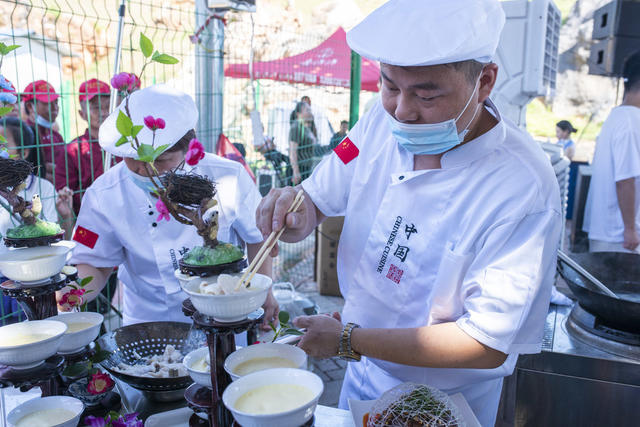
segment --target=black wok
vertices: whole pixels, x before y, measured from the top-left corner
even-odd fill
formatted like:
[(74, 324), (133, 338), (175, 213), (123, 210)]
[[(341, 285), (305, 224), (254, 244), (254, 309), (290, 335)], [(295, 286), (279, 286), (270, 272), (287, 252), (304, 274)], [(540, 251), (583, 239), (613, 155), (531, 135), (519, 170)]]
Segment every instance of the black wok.
[(599, 280), (620, 297), (620, 299), (616, 299), (604, 294), (583, 276), (558, 258), (558, 271), (568, 284), (579, 303), (585, 310), (598, 317), (608, 326), (629, 332), (640, 333), (640, 255), (625, 253), (604, 252), (600, 253), (590, 253), (572, 254), (571, 258)]

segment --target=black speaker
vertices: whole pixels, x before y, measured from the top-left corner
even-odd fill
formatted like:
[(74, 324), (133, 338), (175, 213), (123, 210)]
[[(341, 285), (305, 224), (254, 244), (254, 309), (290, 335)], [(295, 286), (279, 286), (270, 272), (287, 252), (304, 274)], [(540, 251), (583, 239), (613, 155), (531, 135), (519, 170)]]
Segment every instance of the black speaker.
[(627, 57), (640, 49), (640, 37), (611, 37), (600, 40), (593, 44), (591, 48), (589, 62), (589, 74), (616, 77), (621, 77), (624, 62)]
[(640, 38), (640, 0), (625, 0), (627, 1), (616, 0), (603, 6), (595, 11), (593, 17), (594, 21), (592, 35), (592, 40), (599, 40), (614, 37), (635, 37)]

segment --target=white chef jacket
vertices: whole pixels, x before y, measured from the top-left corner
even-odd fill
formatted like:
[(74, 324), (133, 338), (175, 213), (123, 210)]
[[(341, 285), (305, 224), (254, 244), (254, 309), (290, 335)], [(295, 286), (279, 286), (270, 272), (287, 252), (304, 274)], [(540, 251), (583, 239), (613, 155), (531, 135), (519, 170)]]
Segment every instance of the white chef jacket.
[(352, 129), (348, 137), (360, 150), (357, 158), (345, 165), (334, 153), (326, 158), (302, 185), (320, 211), (327, 216), (346, 215), (338, 251), (338, 277), (345, 304), (342, 316), (344, 322), (354, 322), (369, 328), (409, 328), (452, 321), (478, 341), (509, 355), (505, 363), (497, 369), (437, 369), (406, 366), (369, 358), (362, 363), (350, 365), (341, 396), (341, 407), (345, 406), (347, 398), (374, 399), (393, 386), (406, 381), (425, 383), (449, 393), (462, 392), (483, 425), (494, 425), (502, 378), (513, 371), (518, 354), (539, 352), (550, 295), (561, 222), (559, 189), (552, 167), (542, 149), (525, 133), (501, 118), (492, 103), (488, 102), (499, 122), (485, 134), (444, 154), (441, 160), (441, 169), (414, 171), (412, 154), (400, 146), (393, 137), (381, 103), (377, 103)]
[[(42, 210), (40, 217), (43, 221), (58, 222), (58, 217), (55, 204), (56, 192), (54, 186), (48, 181), (34, 175), (30, 175), (26, 181), (26, 186), (20, 195), (24, 200), (28, 201), (32, 200), (33, 195), (38, 194), (42, 202)], [(13, 218), (6, 209), (0, 207), (0, 235), (5, 235), (7, 230), (20, 225), (18, 221)], [(0, 196), (0, 201), (4, 204), (8, 206), (8, 202)]]
[(590, 239), (608, 242), (624, 242), (624, 224), (618, 201), (616, 189), (616, 182), (635, 177), (636, 201), (636, 229), (640, 229), (640, 108), (632, 106), (620, 106), (613, 109), (604, 124), (598, 137), (592, 166), (593, 170), (586, 205), (583, 229), (588, 233)]
[[(75, 264), (85, 263), (97, 267), (112, 267), (119, 266), (118, 277), (124, 285), (123, 304), (124, 324), (154, 321), (187, 321), (180, 307), (186, 297), (173, 273), (178, 267), (178, 261), (189, 249), (204, 243), (194, 227), (181, 224), (173, 218), (169, 221), (157, 220), (158, 214), (155, 208), (155, 199), (133, 183), (125, 163), (121, 162), (99, 177), (87, 190), (83, 198), (77, 224), (99, 235), (93, 249), (79, 243), (74, 250), (71, 262)], [(225, 159), (209, 153), (195, 167), (185, 166), (185, 170), (209, 177), (216, 182), (219, 218), (218, 240), (242, 246), (246, 243), (260, 243), (263, 238), (255, 223), (255, 213), (261, 197), (255, 185), (240, 163)]]

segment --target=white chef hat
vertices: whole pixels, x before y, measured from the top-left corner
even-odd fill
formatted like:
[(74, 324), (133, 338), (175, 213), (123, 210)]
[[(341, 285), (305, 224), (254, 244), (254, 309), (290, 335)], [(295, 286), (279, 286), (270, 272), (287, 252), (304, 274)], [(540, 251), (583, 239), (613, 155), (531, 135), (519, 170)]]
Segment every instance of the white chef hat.
[(498, 0), (390, 0), (369, 15), (347, 34), (347, 41), (352, 50), (367, 58), (391, 65), (404, 66), (423, 66), (445, 64), (468, 60), (476, 60), (483, 63), (490, 62), (496, 50), (505, 21), (505, 14)]
[[(134, 125), (144, 125), (144, 117), (149, 116), (156, 118), (162, 118), (165, 122), (165, 128), (157, 130), (154, 144), (155, 148), (166, 144), (169, 148), (176, 144), (188, 131), (195, 128), (199, 115), (194, 101), (191, 96), (164, 84), (158, 84), (134, 92), (129, 97), (129, 111)], [(116, 127), (116, 120), (120, 110), (125, 112), (125, 100), (108, 116), (100, 127), (99, 134), (99, 141), (101, 148), (115, 156), (137, 158), (137, 152), (128, 142), (116, 148), (116, 143), (121, 136)], [(153, 132), (145, 126), (138, 134), (138, 142), (145, 144), (151, 144), (153, 139)]]

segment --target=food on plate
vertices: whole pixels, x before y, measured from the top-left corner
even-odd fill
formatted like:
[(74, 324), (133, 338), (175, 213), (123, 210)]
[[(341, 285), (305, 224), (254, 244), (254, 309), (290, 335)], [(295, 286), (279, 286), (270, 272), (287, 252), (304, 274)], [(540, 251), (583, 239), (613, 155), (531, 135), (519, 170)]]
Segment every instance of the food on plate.
[(14, 239), (32, 238), (46, 236), (53, 236), (62, 233), (63, 231), (57, 223), (56, 223), (39, 220), (34, 224), (30, 225), (23, 225), (7, 230), (6, 237)]
[(257, 358), (253, 358), (238, 364), (233, 370), (234, 373), (239, 376), (243, 376), (253, 372), (275, 368), (298, 368), (295, 362), (289, 359), (281, 357), (259, 357)]
[(262, 290), (255, 287), (252, 287), (250, 283), (246, 286), (237, 287), (238, 283), (241, 279), (241, 275), (220, 274), (216, 283), (212, 283), (205, 281), (201, 282), (199, 286), (199, 291), (201, 294), (212, 295), (226, 295), (244, 293), (260, 290)]
[(189, 251), (187, 255), (184, 258), (184, 262), (190, 265), (201, 266), (207, 266), (225, 264), (240, 260), (244, 257), (244, 252), (239, 248), (229, 243), (221, 243), (214, 248), (206, 247), (195, 247)]
[(68, 410), (60, 408), (48, 409), (36, 411), (23, 417), (16, 423), (16, 427), (48, 427), (60, 424), (68, 421), (74, 418), (75, 414)]
[(404, 383), (384, 393), (374, 404), (368, 416), (366, 427), (400, 426), (413, 427), (425, 426), (434, 427), (451, 427), (464, 425), (459, 416), (457, 408), (450, 402), (447, 395), (440, 391), (424, 385)]
[(52, 337), (54, 335), (42, 333), (28, 333), (26, 334), (17, 334), (3, 338), (1, 346), (5, 347), (14, 346), (24, 345), (33, 343), (45, 340)]
[(254, 415), (258, 415), (273, 414), (285, 412), (301, 407), (313, 400), (315, 396), (314, 392), (310, 389), (301, 385), (289, 384), (272, 384), (258, 387), (245, 393), (237, 399), (234, 405), (235, 409), (239, 411)]
[(87, 329), (95, 325), (94, 323), (88, 322), (69, 322), (71, 323), (67, 323), (68, 328), (66, 333), (68, 334), (70, 333), (79, 332), (79, 331)]
[(162, 355), (156, 355), (143, 357), (134, 352), (134, 354), (138, 359), (137, 363), (132, 365), (121, 362), (114, 370), (121, 373), (133, 376), (155, 378), (172, 378), (186, 376), (188, 375), (182, 363), (184, 356), (172, 345), (167, 345)]

